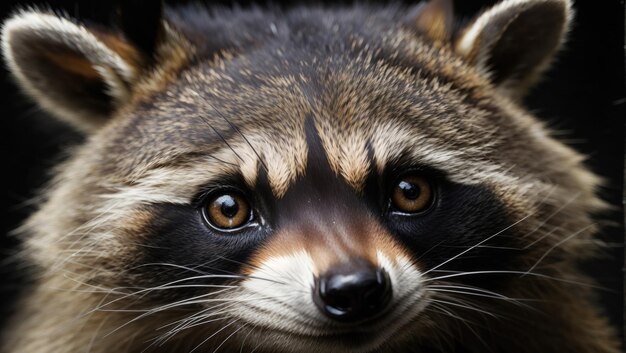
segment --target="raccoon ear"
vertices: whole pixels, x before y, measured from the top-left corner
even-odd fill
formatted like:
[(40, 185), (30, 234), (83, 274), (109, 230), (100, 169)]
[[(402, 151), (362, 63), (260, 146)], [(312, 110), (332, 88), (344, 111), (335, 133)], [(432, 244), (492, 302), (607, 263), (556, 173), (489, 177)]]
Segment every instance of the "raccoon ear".
[(131, 87), (137, 80), (146, 61), (146, 55), (122, 34), (111, 31), (102, 31), (86, 27), (59, 15), (31, 10), (19, 12), (5, 22), (2, 28), (2, 49), (5, 62), (21, 87), (45, 110), (85, 132), (93, 131), (103, 124), (114, 112), (130, 98)]
[(435, 42), (442, 43), (448, 42), (453, 32), (454, 23), (453, 0), (430, 0), (427, 2), (421, 2), (411, 10), (407, 19), (408, 24)]
[(570, 25), (572, 13), (570, 0), (505, 0), (482, 13), (462, 30), (453, 44), (456, 51), (474, 65), (487, 72), (492, 80), (499, 88), (515, 98), (521, 98), (546, 68), (564, 40)]

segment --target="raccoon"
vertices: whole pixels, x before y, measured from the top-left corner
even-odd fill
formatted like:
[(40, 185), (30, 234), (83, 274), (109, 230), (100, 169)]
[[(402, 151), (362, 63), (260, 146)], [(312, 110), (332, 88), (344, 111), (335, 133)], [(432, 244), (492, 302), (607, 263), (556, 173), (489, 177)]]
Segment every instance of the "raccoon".
[(521, 106), (521, 99), (546, 68), (566, 37), (573, 15), (570, 0), (504, 0), (466, 22), (454, 18), (451, 1), (435, 0), (413, 6), (362, 4), (328, 7), (210, 9), (198, 4), (167, 8), (155, 3), (123, 7), (118, 28), (89, 26), (55, 12), (29, 9), (16, 12), (1, 28), (4, 61), (20, 87), (43, 109), (84, 133), (87, 138), (57, 170), (36, 211), (19, 230), (25, 246), (20, 256), (35, 266), (35, 284), (24, 294), (2, 340), (2, 352), (546, 352), (619, 353), (618, 337), (594, 303), (592, 282), (578, 270), (575, 263), (596, 253), (594, 214), (608, 207), (594, 194), (600, 179), (583, 166), (583, 157), (552, 137), (549, 130)]

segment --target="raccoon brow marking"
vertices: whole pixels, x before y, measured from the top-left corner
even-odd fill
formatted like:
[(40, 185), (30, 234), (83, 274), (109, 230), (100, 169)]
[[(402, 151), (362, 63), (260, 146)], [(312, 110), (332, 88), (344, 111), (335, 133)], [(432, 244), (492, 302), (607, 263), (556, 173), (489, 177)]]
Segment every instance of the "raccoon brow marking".
[(191, 151), (189, 152), (185, 152), (178, 155), (177, 154), (175, 158), (167, 160), (163, 162), (156, 163), (149, 166), (146, 170), (152, 170), (160, 168), (165, 167), (171, 166), (177, 162), (174, 162), (178, 159), (192, 158), (200, 156), (214, 159), (222, 163), (237, 167), (238, 165), (224, 160), (211, 154), (203, 153), (196, 151)]
[(245, 162), (242, 158), (227, 141), (219, 131), (212, 126), (202, 115), (198, 115), (199, 118), (210, 128), (216, 133), (219, 137), (228, 147), (235, 155), (241, 162)]
[(237, 167), (237, 164), (235, 164), (231, 162), (225, 161), (222, 159), (217, 157), (212, 154), (208, 154), (209, 157), (226, 164)]
[(257, 151), (237, 126), (233, 123), (219, 110), (207, 99), (203, 96), (200, 95), (200, 98), (206, 103), (223, 119), (240, 135), (252, 150), (267, 173), (268, 167), (260, 156)]

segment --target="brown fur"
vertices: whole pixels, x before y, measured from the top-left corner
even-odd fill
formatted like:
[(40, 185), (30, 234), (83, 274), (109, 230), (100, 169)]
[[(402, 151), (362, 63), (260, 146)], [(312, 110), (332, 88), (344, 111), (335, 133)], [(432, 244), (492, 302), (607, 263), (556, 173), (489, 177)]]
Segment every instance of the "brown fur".
[[(40, 207), (22, 228), (25, 245), (24, 257), (38, 266), (37, 282), (19, 303), (19, 312), (4, 336), (4, 352), (140, 352), (162, 333), (162, 326), (188, 316), (185, 307), (159, 311), (144, 317), (140, 314), (163, 305), (162, 299), (138, 284), (146, 280), (137, 270), (159, 216), (154, 207), (159, 204), (189, 205), (206, 184), (233, 175), (242, 175), (249, 188), (259, 187), (265, 167), (272, 195), (281, 200), (306, 174), (311, 150), (304, 130), (311, 116), (332, 173), (361, 196), (370, 172), (382, 172), (388, 164), (425, 165), (444, 171), (452, 182), (485, 188), (499, 199), (525, 251), (518, 268), (530, 271), (499, 292), (504, 296), (531, 300), (519, 306), (510, 303), (480, 302), (483, 309), (496, 313), (497, 318), (461, 308), (449, 309), (476, 324), (470, 327), (433, 309), (424, 311), (380, 349), (387, 351), (403, 351), (418, 344), (447, 347), (455, 342), (483, 351), (485, 345), (495, 352), (549, 352), (616, 353), (620, 350), (616, 335), (594, 305), (590, 282), (575, 268), (575, 261), (594, 254), (592, 214), (607, 207), (594, 193), (600, 180), (583, 166), (583, 157), (551, 137), (548, 130), (516, 102), (519, 92), (511, 93), (510, 86), (493, 84), (485, 69), (457, 51), (449, 39), (447, 13), (438, 7), (417, 22), (432, 29), (421, 31), (398, 25), (374, 37), (342, 27), (341, 16), (353, 16), (349, 9), (333, 18), (330, 25), (321, 24), (326, 11), (303, 12), (336, 38), (329, 43), (302, 44), (307, 53), (280, 42), (260, 58), (239, 47), (210, 52), (197, 39), (210, 35), (173, 17), (165, 24), (166, 34), (159, 45), (155, 67), (138, 69), (139, 56), (117, 39), (97, 34), (113, 50), (133, 64), (138, 75), (107, 121), (100, 123), (88, 139), (59, 170)], [(284, 229), (253, 253), (241, 273), (259, 268), (270, 258), (291, 253), (305, 243), (320, 272), (334, 265), (338, 259), (323, 240), (328, 234), (299, 223)], [(360, 243), (345, 243), (343, 249), (375, 262), (377, 248), (389, 256), (411, 257), (411, 253), (373, 218), (359, 218), (344, 232), (360, 236)], [(259, 351), (285, 350), (286, 337), (277, 332), (260, 328), (250, 331), (223, 331), (201, 348), (211, 351), (224, 341), (223, 351), (253, 350), (256, 342), (263, 343)], [(183, 332), (163, 345), (149, 348), (155, 352), (189, 351), (225, 324), (221, 321)], [(356, 9), (357, 22), (379, 24), (391, 19)], [(263, 47), (264, 36), (242, 28), (240, 43), (252, 37), (247, 45)], [(301, 351), (324, 351), (314, 346), (292, 344)], [(422, 270), (422, 259), (411, 258), (413, 266)], [(276, 20), (277, 31), (288, 25)], [(319, 348), (328, 339), (322, 335)]]

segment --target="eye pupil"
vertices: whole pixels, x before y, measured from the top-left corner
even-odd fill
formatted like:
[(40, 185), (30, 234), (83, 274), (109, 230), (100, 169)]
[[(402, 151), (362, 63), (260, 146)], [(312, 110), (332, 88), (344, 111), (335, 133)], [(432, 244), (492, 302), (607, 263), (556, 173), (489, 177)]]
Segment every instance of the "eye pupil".
[(410, 200), (414, 200), (418, 199), (421, 193), (421, 192), (420, 188), (416, 185), (412, 183), (405, 181), (401, 181), (398, 186), (402, 191), (404, 197)]
[(407, 214), (415, 214), (423, 211), (429, 208), (432, 203), (433, 197), (433, 191), (429, 182), (424, 178), (418, 175), (406, 175), (398, 180), (395, 185), (391, 195), (391, 205), (395, 211), (398, 211)]
[(209, 198), (204, 208), (204, 212), (205, 220), (214, 228), (221, 230), (233, 230), (243, 226), (251, 221), (252, 215), (249, 204), (243, 196), (237, 193), (222, 193)]
[(236, 201), (232, 196), (228, 195), (220, 196), (216, 201), (216, 203), (220, 204), (220, 210), (223, 215), (228, 218), (234, 218), (239, 211), (239, 206)]

